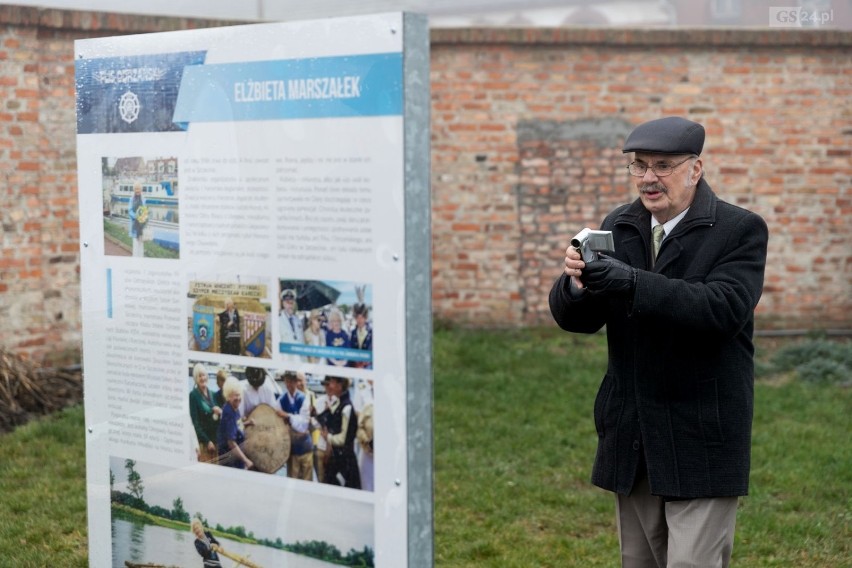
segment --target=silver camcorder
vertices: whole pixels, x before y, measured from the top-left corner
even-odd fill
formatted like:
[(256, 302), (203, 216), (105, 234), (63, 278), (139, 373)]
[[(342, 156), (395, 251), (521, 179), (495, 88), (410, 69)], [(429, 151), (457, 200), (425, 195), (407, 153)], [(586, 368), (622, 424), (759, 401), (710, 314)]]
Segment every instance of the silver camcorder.
[(614, 244), (612, 231), (593, 230), (585, 228), (570, 240), (571, 246), (580, 253), (583, 261), (588, 263), (599, 259), (598, 253), (614, 253)]

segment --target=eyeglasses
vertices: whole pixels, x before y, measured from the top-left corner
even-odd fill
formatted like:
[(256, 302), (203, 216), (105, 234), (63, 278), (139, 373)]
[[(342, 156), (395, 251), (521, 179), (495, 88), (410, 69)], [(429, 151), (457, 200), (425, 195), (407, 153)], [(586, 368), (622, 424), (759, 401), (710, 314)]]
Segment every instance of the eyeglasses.
[[(655, 175), (658, 177), (665, 177), (671, 175), (676, 167), (693, 158), (693, 156), (691, 156), (675, 164), (671, 164), (664, 162), (655, 164), (650, 167)], [(643, 177), (647, 171), (649, 167), (647, 164), (637, 161), (633, 161), (626, 167), (631, 175), (637, 177)]]

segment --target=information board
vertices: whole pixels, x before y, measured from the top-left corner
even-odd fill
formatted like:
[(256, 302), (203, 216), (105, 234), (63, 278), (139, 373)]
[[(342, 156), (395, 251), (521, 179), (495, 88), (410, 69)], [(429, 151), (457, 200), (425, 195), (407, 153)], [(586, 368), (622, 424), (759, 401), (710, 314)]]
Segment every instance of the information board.
[(422, 15), (389, 14), (80, 40), (75, 45), (90, 562), (92, 566), (201, 566), (203, 558), (217, 556), (224, 566), (432, 566), (431, 359), (428, 28)]

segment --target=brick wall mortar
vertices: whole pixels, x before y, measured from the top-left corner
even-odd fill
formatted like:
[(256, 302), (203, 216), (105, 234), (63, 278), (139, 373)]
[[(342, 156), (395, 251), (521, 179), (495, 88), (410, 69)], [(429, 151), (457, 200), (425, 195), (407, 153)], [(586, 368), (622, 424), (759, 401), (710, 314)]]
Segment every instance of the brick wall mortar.
[[(539, 163), (525, 160), (518, 125), (533, 123), (567, 124), (597, 118), (617, 118), (632, 124), (674, 113), (702, 122), (709, 132), (704, 154), (708, 180), (722, 198), (760, 213), (769, 223), (771, 234), (766, 290), (756, 313), (763, 328), (849, 328), (852, 303), (852, 230), (843, 213), (850, 210), (852, 115), (848, 102), (852, 93), (852, 59), (846, 46), (852, 34), (838, 35), (834, 47), (806, 47), (758, 41), (766, 32), (709, 46), (698, 43), (640, 49), (621, 43), (592, 45), (587, 40), (539, 41), (533, 30), (518, 38), (486, 29), (433, 35), (432, 58), (434, 192), (444, 214), (435, 214), (433, 225), (437, 265), (444, 269), (464, 259), (466, 273), (445, 275), (434, 285), (437, 316), (456, 321), (483, 320), (481, 313), (496, 302), (513, 308), (487, 318), (489, 324), (517, 325), (549, 321), (545, 293), (559, 272), (560, 260), (569, 236), (584, 226), (596, 226), (615, 203), (633, 200), (617, 142), (579, 160), (573, 173), (568, 165), (557, 171), (560, 159), (546, 154), (557, 147), (550, 139)], [(515, 257), (511, 245), (489, 239), (483, 204), (516, 192), (521, 253)], [(497, 121), (506, 139), (516, 138), (514, 170), (499, 167), (507, 158), (481, 134), (483, 124)], [(469, 243), (488, 244), (480, 258), (518, 259), (516, 282), (493, 272), (493, 264), (470, 262)], [(468, 179), (461, 177), (475, 167), (484, 170), (489, 162), (499, 176)], [(611, 159), (618, 176), (606, 180), (594, 161)], [(530, 210), (529, 189), (549, 196), (539, 212)], [(489, 291), (489, 305), (477, 302), (477, 295), (468, 288), (474, 272), (477, 288)], [(592, 182), (567, 192), (564, 184), (574, 175)], [(461, 225), (468, 231), (461, 236), (454, 228)]]
[(42, 137), (41, 127), (38, 120), (41, 100), (38, 90), (38, 68), (30, 55), (39, 51), (37, 33), (34, 28), (3, 26), (0, 30), (0, 132), (0, 165), (3, 181), (2, 194), (3, 200), (0, 215), (0, 315), (18, 346), (25, 349), (34, 347), (43, 341), (45, 325), (42, 308), (42, 295), (39, 291), (42, 282), (44, 249), (42, 245), (43, 202), (40, 197), (39, 178), (40, 163), (38, 152)]
[[(761, 213), (771, 226), (770, 257), (764, 296), (757, 312), (761, 328), (850, 328), (852, 308), (852, 195), (852, 53), (850, 32), (801, 30), (617, 30), (573, 28), (554, 30), (432, 30), (431, 39), (433, 242), (433, 307), (438, 318), (475, 326), (515, 326), (548, 322), (546, 291), (557, 274), (566, 240), (583, 225), (595, 226), (615, 204), (632, 200), (619, 146), (630, 125), (667, 114), (680, 114), (704, 123), (708, 136), (704, 155), (708, 181), (723, 198)], [(73, 41), (81, 38), (243, 24), (239, 22), (151, 17), (0, 6), (0, 196), (0, 316), (5, 320), (0, 345), (40, 358), (80, 346), (79, 237), (77, 230)]]

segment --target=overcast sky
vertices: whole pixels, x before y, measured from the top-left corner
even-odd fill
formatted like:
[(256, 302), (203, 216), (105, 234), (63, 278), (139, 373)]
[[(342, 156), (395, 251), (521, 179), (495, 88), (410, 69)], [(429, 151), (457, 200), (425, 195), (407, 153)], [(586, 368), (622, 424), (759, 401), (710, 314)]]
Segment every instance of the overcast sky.
[[(314, 0), (307, 2), (300, 0), (243, 0), (236, 2), (232, 0), (126, 0), (122, 2), (111, 0), (14, 0), (8, 4), (14, 4), (80, 10), (154, 14), (254, 21), (263, 20), (283, 20), (338, 16), (384, 12), (407, 11), (441, 15), (504, 10), (522, 10), (531, 8), (584, 3), (575, 1), (533, 0), (522, 1), (516, 0), (360, 0), (356, 2), (349, 0)], [(649, 0), (638, 0), (645, 3)]]
[[(265, 21), (287, 21), (403, 11), (427, 14), (432, 28), (473, 27), (559, 27), (568, 22), (605, 22), (610, 26), (679, 26), (674, 0), (357, 0), (238, 0), (126, 0), (118, 3), (113, 0), (12, 0), (12, 4), (76, 10), (203, 18), (252, 22)], [(766, 5), (766, 21), (754, 22), (754, 11), (745, 8), (750, 0), (716, 0), (709, 9), (719, 11), (717, 25), (769, 26), (771, 5)], [(838, 6), (837, 17), (823, 26), (831, 28), (850, 29), (848, 11), (841, 4), (850, 0), (779, 0), (771, 4), (783, 7), (803, 6), (807, 10), (828, 11)], [(703, 3), (696, 3), (696, 9), (702, 10)]]

